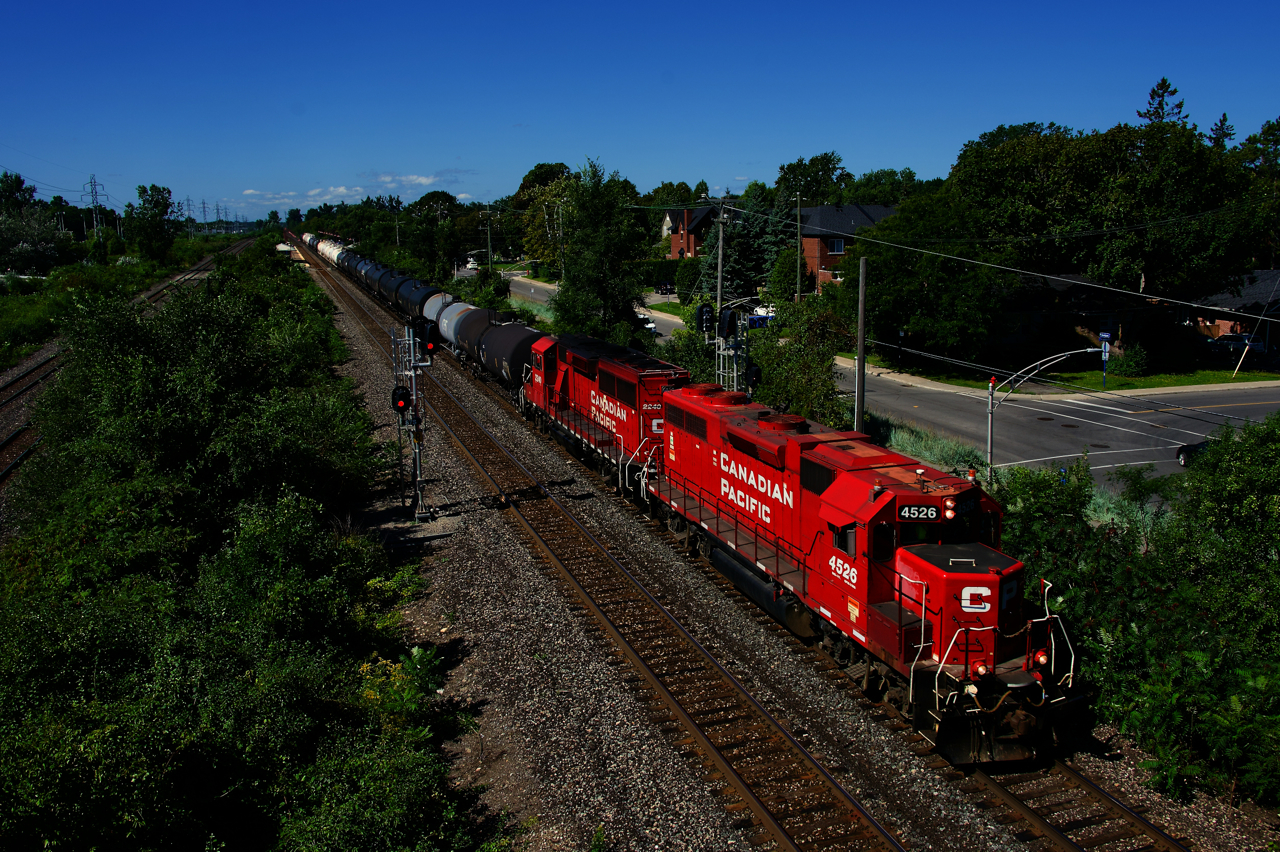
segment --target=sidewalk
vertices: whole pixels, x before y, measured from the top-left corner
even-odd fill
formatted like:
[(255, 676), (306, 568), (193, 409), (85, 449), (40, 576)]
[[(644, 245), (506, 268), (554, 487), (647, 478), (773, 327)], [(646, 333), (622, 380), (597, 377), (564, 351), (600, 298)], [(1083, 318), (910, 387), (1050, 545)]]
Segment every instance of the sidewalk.
[[(1023, 388), (1029, 388), (1029, 393), (1053, 397), (1062, 400), (1087, 399), (1100, 393), (1131, 397), (1203, 392), (1233, 388), (1280, 388), (1280, 381), (1273, 380), (1230, 384), (1226, 383), (1112, 391), (1088, 391), (1082, 392), (1066, 391), (1029, 381)], [(984, 388), (972, 388), (924, 379), (886, 367), (870, 365), (867, 370), (868, 375), (886, 378), (907, 386), (924, 388), (955, 393), (970, 391), (975, 394), (985, 394)], [(851, 374), (856, 374), (857, 362), (853, 359), (835, 356), (835, 364), (838, 369), (846, 370)]]

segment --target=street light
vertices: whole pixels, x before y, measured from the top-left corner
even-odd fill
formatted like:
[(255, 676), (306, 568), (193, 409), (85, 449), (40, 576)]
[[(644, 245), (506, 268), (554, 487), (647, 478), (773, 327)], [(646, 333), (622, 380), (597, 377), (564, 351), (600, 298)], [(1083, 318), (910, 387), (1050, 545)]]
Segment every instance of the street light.
[[(1072, 355), (1096, 352), (1101, 352), (1101, 348), (1087, 348), (1067, 352), (1045, 358), (1024, 368), (997, 385), (995, 376), (990, 379), (988, 405), (987, 464), (987, 482), (993, 482), (993, 416), (995, 408), (1004, 402), (1018, 387), (1044, 368), (1056, 364)], [(1009, 389), (999, 401), (995, 401), (995, 391), (1007, 383), (1011, 384)]]

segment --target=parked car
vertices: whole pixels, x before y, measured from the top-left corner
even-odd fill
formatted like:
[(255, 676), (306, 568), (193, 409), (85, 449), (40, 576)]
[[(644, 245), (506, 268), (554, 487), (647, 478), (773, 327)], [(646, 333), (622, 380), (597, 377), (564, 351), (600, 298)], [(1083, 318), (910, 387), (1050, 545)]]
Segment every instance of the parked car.
[(478, 261), (474, 257), (468, 261), (466, 268), (472, 270), (479, 270), (479, 265)]
[(1238, 356), (1247, 348), (1254, 354), (1260, 355), (1266, 353), (1266, 346), (1263, 340), (1255, 335), (1250, 334), (1230, 333), (1221, 335), (1214, 340), (1215, 345), (1222, 351), (1230, 352)]
[(652, 335), (657, 336), (658, 332), (656, 328), (656, 324), (652, 316), (641, 313), (637, 310), (636, 315), (646, 330)]
[(661, 281), (656, 284), (654, 290), (655, 294), (664, 295), (670, 295), (675, 293), (675, 286), (673, 282), (669, 281)]

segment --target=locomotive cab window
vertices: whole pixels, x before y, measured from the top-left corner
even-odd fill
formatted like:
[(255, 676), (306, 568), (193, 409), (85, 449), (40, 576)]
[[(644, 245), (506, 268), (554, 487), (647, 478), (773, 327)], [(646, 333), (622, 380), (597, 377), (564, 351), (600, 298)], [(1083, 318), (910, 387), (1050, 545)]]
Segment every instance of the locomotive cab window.
[(829, 523), (827, 524), (832, 536), (832, 546), (836, 549), (851, 556), (856, 554), (856, 528), (853, 524), (841, 528)]

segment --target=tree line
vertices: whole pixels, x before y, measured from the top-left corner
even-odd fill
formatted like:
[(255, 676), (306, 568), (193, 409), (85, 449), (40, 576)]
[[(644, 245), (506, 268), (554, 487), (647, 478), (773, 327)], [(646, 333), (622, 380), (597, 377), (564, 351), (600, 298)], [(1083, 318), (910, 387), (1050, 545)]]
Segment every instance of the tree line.
[(10, 535), (0, 552), (0, 844), (5, 848), (495, 850), (510, 833), (505, 820), (478, 805), (479, 790), (452, 784), (442, 744), (473, 724), (467, 715), (436, 696), (444, 672), (437, 648), (407, 646), (397, 607), (423, 590), (416, 564), (391, 564), (380, 545), (353, 527), (350, 518), (388, 467), (358, 393), (331, 368), (347, 355), (332, 323), (332, 304), (305, 274), (274, 252), (275, 238), (265, 237), (238, 258), (225, 260), (198, 291), (180, 293), (153, 314), (143, 315), (124, 298), (87, 297), (65, 320), (66, 362), (33, 416), (45, 442), (22, 470), (9, 500)]

